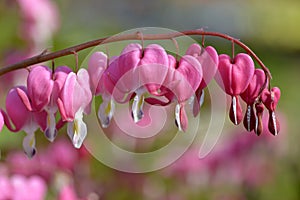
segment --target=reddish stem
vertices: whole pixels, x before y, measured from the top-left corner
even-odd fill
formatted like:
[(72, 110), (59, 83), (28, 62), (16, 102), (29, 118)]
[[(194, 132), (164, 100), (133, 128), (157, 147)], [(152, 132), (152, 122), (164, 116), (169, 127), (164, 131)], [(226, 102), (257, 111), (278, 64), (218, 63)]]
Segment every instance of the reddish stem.
[(180, 32), (176, 32), (164, 34), (149, 34), (143, 35), (134, 33), (132, 34), (118, 35), (110, 37), (103, 38), (90, 41), (77, 45), (51, 53), (46, 53), (44, 52), (39, 55), (35, 56), (13, 64), (7, 66), (0, 69), (0, 76), (11, 71), (27, 67), (36, 64), (55, 59), (55, 58), (62, 57), (68, 55), (74, 54), (74, 52), (78, 52), (82, 50), (102, 44), (110, 43), (119, 41), (130, 40), (165, 40), (188, 35), (194, 35), (211, 36), (223, 38), (232, 42), (238, 45), (245, 50), (248, 54), (254, 58), (264, 71), (269, 79), (272, 79), (271, 74), (269, 70), (252, 50), (246, 45), (239, 40), (232, 37), (226, 34), (215, 32), (202, 31), (204, 29), (199, 29), (197, 30), (189, 30)]

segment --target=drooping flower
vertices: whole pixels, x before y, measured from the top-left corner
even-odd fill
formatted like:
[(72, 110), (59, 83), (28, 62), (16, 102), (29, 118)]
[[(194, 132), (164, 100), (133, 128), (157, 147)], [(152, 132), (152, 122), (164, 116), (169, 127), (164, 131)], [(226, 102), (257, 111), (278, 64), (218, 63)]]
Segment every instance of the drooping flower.
[(275, 113), (276, 107), (280, 98), (281, 93), (279, 88), (277, 87), (273, 87), (270, 91), (267, 89), (262, 90), (261, 99), (264, 105), (265, 105), (269, 112), (269, 116), (268, 127), (269, 131), (274, 135), (276, 135), (279, 133), (280, 129), (280, 125), (277, 117)]
[[(167, 74), (168, 58), (166, 51), (160, 46), (156, 44), (150, 45), (143, 49), (142, 46), (136, 43), (133, 43), (126, 46), (123, 50), (120, 56), (112, 58), (107, 68), (103, 74), (103, 77), (100, 78), (97, 90), (101, 93), (103, 102), (100, 106), (98, 113), (100, 119), (103, 127), (107, 127), (111, 119), (114, 106), (113, 100), (119, 103), (124, 103), (133, 98), (132, 111), (133, 121), (138, 122), (143, 117), (143, 113), (142, 109), (144, 101), (144, 95), (147, 91), (154, 94), (158, 91), (164, 78)], [(157, 69), (157, 66), (165, 66), (164, 73), (160, 73), (152, 74), (154, 68)], [(98, 58), (106, 60), (107, 58), (100, 54)], [(154, 78), (161, 81), (153, 81), (153, 75), (157, 77)], [(105, 68), (107, 67), (100, 64), (99, 68)], [(152, 81), (149, 81), (148, 77), (152, 77)], [(102, 91), (98, 88), (102, 86)], [(104, 84), (104, 87), (101, 85)]]
[(110, 123), (112, 117), (114, 112), (114, 109), (115, 105), (110, 93), (107, 90), (105, 86), (105, 76), (103, 76), (103, 74), (107, 68), (108, 63), (108, 59), (107, 55), (102, 52), (94, 52), (90, 57), (88, 64), (88, 71), (90, 78), (90, 83), (92, 94), (96, 96), (101, 95), (102, 97), (102, 102), (98, 110), (97, 115), (100, 121), (103, 128), (107, 128)]
[(255, 115), (253, 106), (256, 100), (257, 102), (259, 94), (262, 90), (266, 80), (266, 77), (264, 71), (260, 69), (255, 69), (253, 77), (246, 90), (241, 94), (241, 98), (247, 103), (247, 110), (246, 110), (243, 122), (245, 129), (250, 132), (250, 131), (255, 130), (256, 133), (258, 129), (255, 129), (257, 122), (257, 118)]
[(211, 46), (206, 47), (204, 50), (199, 44), (195, 43), (196, 44), (192, 44), (187, 50), (185, 54), (193, 56), (200, 62), (202, 69), (203, 73), (203, 77), (201, 82), (195, 93), (195, 96), (193, 106), (193, 114), (195, 118), (199, 113), (201, 104), (203, 103), (204, 95), (203, 89), (207, 86), (214, 77), (216, 73), (218, 68), (219, 58), (216, 50)]
[(87, 70), (82, 68), (76, 74), (73, 72), (69, 73), (67, 77), (57, 102), (58, 102), (58, 106), (63, 120), (68, 122), (67, 132), (73, 143), (74, 147), (80, 148), (87, 134), (87, 129), (86, 125), (83, 120), (83, 113), (88, 114), (90, 111), (90, 103), (92, 99), (92, 93), (90, 88), (89, 77)]
[(169, 55), (169, 60), (170, 66), (165, 80), (163, 85), (170, 89), (178, 103), (175, 109), (175, 115), (176, 123), (180, 131), (186, 131), (188, 126), (188, 121), (186, 112), (184, 107), (186, 103), (194, 94), (202, 80), (203, 73), (202, 71), (202, 67), (199, 61), (195, 57), (188, 55), (184, 55), (178, 63), (174, 57)]
[(47, 122), (47, 127), (45, 131), (45, 136), (52, 142), (55, 138), (57, 134), (55, 116), (58, 110), (57, 104), (57, 100), (60, 93), (65, 82), (67, 76), (72, 70), (66, 66), (61, 66), (56, 68), (52, 74), (52, 70), (45, 66), (35, 66), (30, 72), (27, 79), (28, 95), (31, 100), (32, 104), (32, 110), (39, 112), (43, 110), (47, 111), (47, 117), (46, 124)]
[[(24, 150), (28, 157), (34, 156), (36, 152), (35, 145), (35, 137), (34, 133), (39, 127), (43, 132), (46, 128), (46, 119), (47, 115), (45, 111), (37, 112), (31, 111), (27, 108), (31, 108), (31, 104), (27, 95), (27, 89), (23, 86), (19, 86), (21, 87), (16, 87), (10, 90), (6, 98), (6, 106), (7, 116), (3, 110), (2, 113), (4, 117), (5, 123), (9, 130), (13, 132), (18, 132), (22, 130), (26, 132), (26, 135), (23, 141), (23, 146)], [(10, 119), (13, 124), (15, 128), (11, 126)]]
[(227, 55), (223, 54), (219, 56), (218, 74), (216, 76), (216, 81), (225, 92), (232, 97), (232, 101), (229, 115), (232, 122), (236, 125), (241, 122), (243, 117), (242, 110), (239, 100), (238, 96), (246, 90), (253, 76), (255, 68), (254, 63), (249, 54), (239, 53), (232, 59)]

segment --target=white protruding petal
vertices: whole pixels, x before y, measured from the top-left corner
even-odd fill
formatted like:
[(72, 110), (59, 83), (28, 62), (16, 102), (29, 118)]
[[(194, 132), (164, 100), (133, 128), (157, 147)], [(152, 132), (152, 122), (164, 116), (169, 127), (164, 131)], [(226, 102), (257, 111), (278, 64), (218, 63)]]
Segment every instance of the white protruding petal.
[(67, 131), (69, 136), (72, 141), (74, 147), (76, 148), (80, 148), (87, 134), (87, 127), (83, 120), (83, 111), (80, 109), (75, 115), (74, 121), (68, 123)]
[(45, 134), (45, 137), (51, 142), (53, 142), (57, 135), (56, 123), (55, 114), (56, 113), (48, 112), (47, 115), (47, 127), (44, 134)]
[(247, 130), (250, 132), (251, 127), (250, 126), (251, 121), (250, 123), (251, 120), (251, 107), (249, 104), (247, 107), (246, 117), (247, 115)]
[(98, 113), (97, 113), (99, 120), (100, 118), (101, 125), (103, 128), (107, 128), (108, 127), (113, 116), (114, 110), (115, 110), (115, 106), (114, 101), (110, 98), (103, 98), (103, 101), (98, 110)]
[(180, 117), (180, 111), (181, 107), (180, 104), (177, 104), (175, 108), (175, 117), (176, 123), (178, 127), (179, 131), (182, 131), (182, 129)]
[(137, 93), (135, 97), (134, 98), (132, 106), (132, 114), (134, 122), (136, 123), (142, 119), (144, 115), (143, 111), (144, 99), (144, 95), (142, 94)]
[(28, 158), (32, 158), (35, 154), (36, 153), (35, 142), (35, 137), (34, 133), (29, 133), (31, 134), (28, 134), (24, 137), (23, 142), (23, 148), (25, 152), (28, 157)]
[(232, 99), (233, 109), (233, 113), (234, 115), (235, 125), (239, 124), (237, 122), (237, 118), (236, 105), (236, 98), (234, 95)]
[(275, 136), (278, 135), (277, 125), (275, 112), (273, 110), (272, 115), (272, 120), (274, 128), (275, 134)]
[(204, 99), (205, 95), (203, 90), (202, 90), (199, 102), (200, 107), (203, 105), (204, 101)]

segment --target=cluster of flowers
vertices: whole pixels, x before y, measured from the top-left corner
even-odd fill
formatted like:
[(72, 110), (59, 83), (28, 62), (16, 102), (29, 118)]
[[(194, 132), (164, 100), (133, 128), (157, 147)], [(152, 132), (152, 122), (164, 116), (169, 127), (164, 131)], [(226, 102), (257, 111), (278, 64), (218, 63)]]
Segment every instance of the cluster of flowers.
[[(90, 166), (90, 157), (85, 148), (74, 149), (70, 142), (62, 137), (56, 140), (56, 142), (49, 145), (44, 149), (40, 149), (39, 154), (30, 160), (25, 157), (21, 151), (10, 151), (5, 158), (5, 162), (0, 162), (0, 199), (12, 199), (37, 200), (48, 199), (71, 200), (80, 200), (76, 191), (77, 189), (81, 196), (88, 196), (95, 193), (95, 188), (99, 186), (92, 180), (86, 168)], [(88, 197), (83, 199), (89, 199)]]
[[(227, 55), (218, 55), (215, 49), (210, 46), (203, 48), (197, 44), (192, 44), (178, 61), (173, 55), (168, 54), (164, 48), (157, 44), (151, 44), (144, 48), (140, 44), (132, 43), (125, 47), (120, 55), (110, 58), (102, 52), (95, 52), (90, 57), (87, 70), (82, 68), (75, 73), (68, 66), (61, 66), (53, 70), (45, 66), (36, 66), (31, 68), (27, 80), (27, 86), (17, 86), (10, 90), (6, 99), (6, 112), (1, 110), (0, 123), (4, 122), (8, 129), (14, 132), (24, 130), (27, 134), (23, 141), (23, 146), (27, 156), (32, 157), (35, 153), (35, 138), (34, 133), (37, 129), (41, 129), (50, 141), (54, 140), (60, 127), (67, 123), (67, 131), (75, 148), (80, 148), (87, 134), (87, 128), (83, 120), (83, 114), (90, 114), (92, 97), (101, 95), (102, 101), (98, 111), (98, 117), (103, 128), (108, 127), (113, 116), (115, 103), (127, 103), (132, 101), (131, 107), (133, 122), (138, 122), (144, 116), (143, 109), (144, 102), (154, 105), (164, 106), (176, 102), (175, 115), (176, 124), (181, 131), (186, 131), (188, 127), (188, 119), (185, 109), (185, 104), (191, 104), (194, 117), (198, 115), (203, 99), (203, 90), (214, 77), (223, 90), (232, 97), (232, 104), (230, 110), (230, 118), (236, 125), (242, 121), (242, 110), (237, 96), (241, 96), (248, 106), (244, 119), (244, 125), (249, 132), (253, 130), (259, 135), (262, 130), (261, 115), (265, 105), (270, 112), (269, 125), (269, 131), (275, 135), (279, 132), (279, 124), (275, 115), (275, 109), (280, 96), (280, 90), (276, 87), (269, 91), (266, 87), (266, 77), (263, 71), (254, 67), (254, 62), (248, 54), (239, 53), (232, 59)], [(59, 110), (61, 118), (57, 123), (56, 116)], [(257, 112), (254, 112), (254, 103)], [(11, 126), (12, 121), (15, 127)]]

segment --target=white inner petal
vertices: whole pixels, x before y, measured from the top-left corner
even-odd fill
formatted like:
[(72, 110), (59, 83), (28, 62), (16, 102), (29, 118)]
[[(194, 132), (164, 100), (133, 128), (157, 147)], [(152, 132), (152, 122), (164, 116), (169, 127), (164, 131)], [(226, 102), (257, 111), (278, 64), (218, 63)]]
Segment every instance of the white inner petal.
[(132, 113), (134, 122), (136, 123), (142, 119), (144, 115), (143, 112), (144, 99), (144, 95), (142, 94), (137, 93), (135, 97), (134, 98), (132, 106)]
[(279, 134), (278, 133), (276, 120), (276, 116), (274, 110), (272, 113), (272, 120), (275, 132), (275, 135)]
[(235, 125), (239, 124), (237, 122), (236, 104), (236, 98), (237, 97), (233, 96), (232, 101), (233, 106), (233, 110)]
[(97, 113), (99, 120), (100, 118), (101, 125), (103, 128), (107, 128), (109, 125), (114, 113), (115, 107), (114, 101), (110, 98), (103, 98), (103, 101), (98, 110), (98, 113)]
[(250, 125), (251, 121), (250, 123), (251, 119), (251, 107), (252, 106), (248, 105), (247, 110), (247, 129), (249, 132), (251, 128)]
[(83, 109), (80, 109), (80, 110), (76, 112), (75, 117), (73, 122), (69, 122), (68, 125), (67, 130), (69, 137), (70, 137), (75, 148), (80, 148), (87, 134), (87, 127), (83, 120)]
[(28, 134), (24, 137), (23, 142), (23, 148), (26, 154), (29, 158), (32, 158), (34, 155), (36, 150), (35, 149), (35, 136), (34, 132)]
[(180, 111), (181, 107), (180, 104), (177, 104), (175, 108), (175, 119), (177, 123), (178, 128), (181, 132), (182, 130), (182, 129), (180, 117)]

